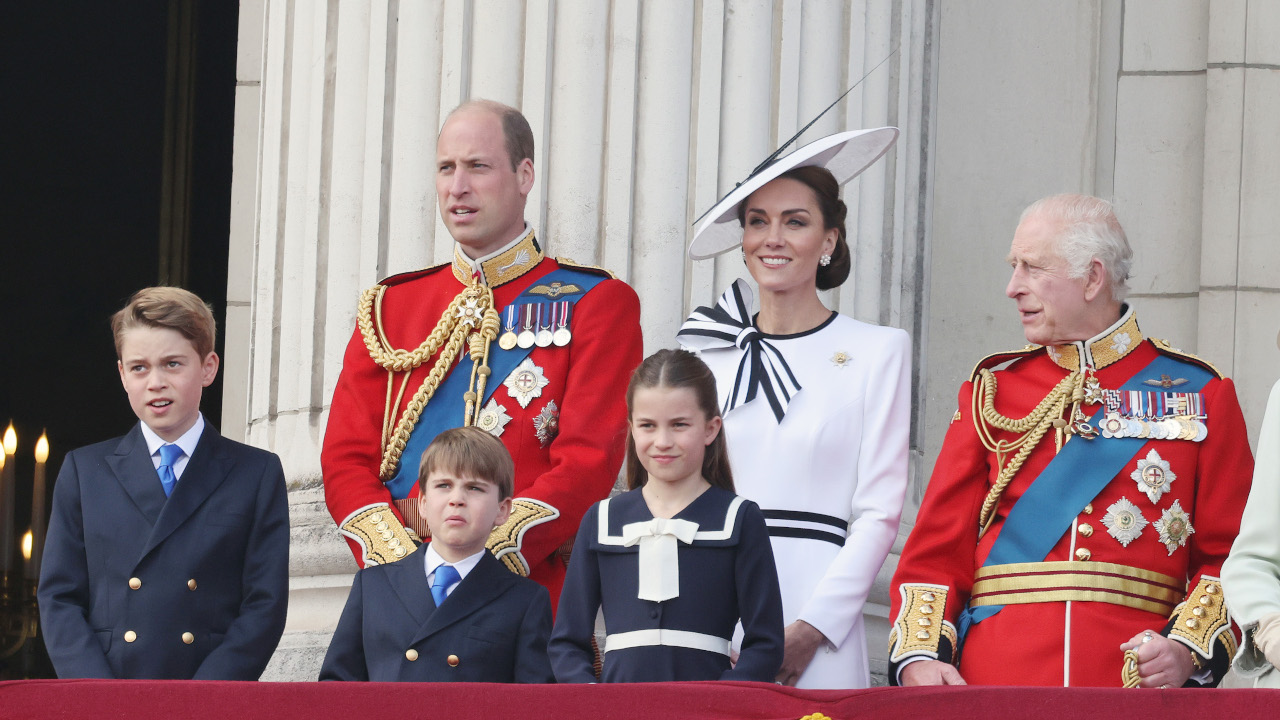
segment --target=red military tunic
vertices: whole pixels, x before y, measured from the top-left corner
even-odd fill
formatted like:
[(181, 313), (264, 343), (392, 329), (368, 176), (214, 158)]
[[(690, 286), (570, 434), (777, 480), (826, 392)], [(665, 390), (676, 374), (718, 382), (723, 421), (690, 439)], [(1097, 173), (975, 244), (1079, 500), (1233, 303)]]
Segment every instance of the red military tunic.
[[(572, 339), (566, 346), (533, 347), (528, 356), (547, 382), (524, 408), (499, 376), (488, 378), (488, 389), (509, 420), (486, 427), (503, 441), (515, 462), (513, 519), (501, 530), (507, 534), (507, 566), (544, 584), (556, 603), (566, 567), (556, 550), (573, 538), (584, 513), (595, 502), (607, 496), (616, 479), (625, 445), (626, 419), (625, 388), (642, 355), (638, 297), (622, 280), (604, 279), (575, 303), (570, 320)], [(402, 372), (391, 373), (374, 362), (358, 325), (348, 347), (334, 394), (321, 457), (326, 503), (360, 564), (391, 561), (414, 550), (399, 510), (389, 505), (393, 498), (379, 477), (386, 417), (394, 426), (433, 367), (435, 356), (411, 370), (401, 394)], [(413, 351), (429, 336), (447, 307), (469, 283), (473, 267), (456, 251), (454, 263), (388, 278), (380, 307), (380, 333), (388, 347)], [(498, 312), (560, 265), (556, 260), (543, 257), (531, 232), (481, 264)], [(462, 424), (464, 409), (462, 402), (448, 411)], [(401, 459), (415, 474), (419, 457)], [(491, 353), (502, 352), (497, 341), (491, 343)], [(496, 530), (489, 547), (497, 553)], [(418, 497), (416, 484), (408, 497)]]
[[(1004, 604), (1003, 610), (970, 627), (959, 655), (959, 672), (969, 684), (1120, 686), (1123, 654), (1119, 646), (1146, 629), (1160, 630), (1190, 648), (1216, 677), (1225, 669), (1237, 644), (1216, 577), (1237, 532), (1253, 469), (1245, 425), (1232, 382), (1205, 364), (1142, 337), (1131, 309), (1113, 326), (1091, 341), (995, 356), (978, 367), (1017, 359), (996, 373), (995, 411), (1007, 418), (1024, 418), (1073, 370), (1091, 361), (1102, 389), (1117, 389), (1162, 353), (1212, 370), (1212, 377), (1200, 392), (1207, 433), (1201, 442), (1181, 439), (1150, 439), (1075, 517), (1069, 531), (1060, 537), (1044, 561), (981, 569), (1010, 511), (1057, 452), (1052, 428), (1042, 437), (1000, 497), (989, 530), (979, 538), (980, 510), (1000, 471), (995, 454), (986, 448), (978, 431), (983, 426), (994, 440), (1013, 441), (1022, 433), (1000, 430), (973, 414), (982, 407), (983, 392), (974, 393), (978, 373), (961, 387), (957, 409), (893, 580), (890, 645), (890, 679), (896, 682), (900, 665), (914, 657), (955, 662), (955, 631), (966, 602)], [(1170, 387), (1150, 387), (1151, 392), (1176, 392), (1180, 378), (1162, 378)], [(1071, 437), (1070, 443), (1106, 443), (1106, 438)], [(1090, 417), (1103, 406), (1086, 401), (1080, 409)], [(1142, 476), (1167, 482), (1167, 490), (1142, 483)], [(1006, 463), (1017, 454), (1014, 447), (1005, 454)]]

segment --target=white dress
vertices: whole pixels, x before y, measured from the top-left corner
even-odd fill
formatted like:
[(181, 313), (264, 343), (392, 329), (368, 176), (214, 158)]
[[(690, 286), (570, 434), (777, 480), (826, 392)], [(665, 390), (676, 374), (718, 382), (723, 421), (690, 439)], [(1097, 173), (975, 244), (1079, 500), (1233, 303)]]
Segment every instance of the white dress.
[[(780, 423), (764, 397), (737, 406), (723, 417), (737, 493), (757, 503), (766, 515), (778, 571), (786, 625), (800, 618), (819, 630), (831, 643), (819, 649), (797, 684), (802, 688), (864, 688), (870, 680), (862, 612), (873, 583), (896, 537), (907, 480), (910, 415), (910, 339), (903, 330), (871, 325), (835, 313), (822, 326), (797, 335), (761, 337), (781, 354), (802, 389), (793, 396)], [(715, 374), (722, 407), (733, 388), (744, 349), (703, 349), (699, 354)]]

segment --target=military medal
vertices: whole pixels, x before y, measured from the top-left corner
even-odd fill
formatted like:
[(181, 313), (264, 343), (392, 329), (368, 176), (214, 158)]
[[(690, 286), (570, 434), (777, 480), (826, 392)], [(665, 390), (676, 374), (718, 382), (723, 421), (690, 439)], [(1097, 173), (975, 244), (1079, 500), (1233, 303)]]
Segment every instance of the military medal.
[(568, 345), (572, 338), (572, 334), (568, 327), (571, 304), (567, 301), (562, 301), (558, 304), (559, 310), (556, 316), (556, 329), (553, 335), (553, 342), (556, 346), (561, 347)]
[(1176, 479), (1176, 474), (1171, 471), (1169, 462), (1162, 459), (1156, 450), (1151, 449), (1145, 459), (1137, 460), (1137, 469), (1131, 473), (1131, 478), (1137, 482), (1138, 489), (1146, 494), (1152, 503), (1157, 503), (1162, 495), (1170, 490), (1170, 483)]
[(1149, 524), (1135, 505), (1123, 497), (1111, 505), (1102, 519), (1103, 524), (1110, 535), (1126, 547), (1140, 535), (1145, 526)]
[(1170, 556), (1180, 546), (1185, 546), (1190, 535), (1195, 533), (1187, 513), (1180, 507), (1179, 501), (1175, 500), (1172, 506), (1164, 511), (1160, 519), (1153, 524), (1159, 535), (1160, 542), (1165, 545)]
[[(544, 304), (537, 304), (537, 332), (535, 336), (535, 344), (539, 347), (545, 348), (551, 346), (553, 339), (553, 334), (551, 330), (553, 322), (552, 315), (553, 306)], [(546, 321), (544, 325), (544, 315)]]
[(513, 303), (505, 308), (504, 327), (504, 332), (499, 338), (498, 343), (500, 348), (504, 350), (513, 350), (517, 345), (517, 336), (515, 332), (516, 320), (516, 313), (518, 306)]
[(510, 395), (519, 402), (522, 408), (527, 408), (532, 399), (541, 395), (542, 389), (549, 384), (549, 380), (544, 376), (542, 368), (536, 366), (530, 358), (525, 358), (519, 366), (504, 380), (504, 384), (508, 389)]
[(523, 349), (530, 349), (535, 343), (533, 312), (533, 304), (524, 304), (523, 321), (521, 331), (517, 337), (517, 345)]
[(475, 425), (496, 437), (501, 437), (505, 427), (512, 419), (507, 413), (504, 407), (495, 400), (491, 398), (488, 403), (481, 411), (476, 420)]
[(558, 409), (554, 400), (549, 400), (547, 404), (538, 415), (533, 418), (535, 433), (540, 443), (541, 447), (545, 448), (558, 434)]

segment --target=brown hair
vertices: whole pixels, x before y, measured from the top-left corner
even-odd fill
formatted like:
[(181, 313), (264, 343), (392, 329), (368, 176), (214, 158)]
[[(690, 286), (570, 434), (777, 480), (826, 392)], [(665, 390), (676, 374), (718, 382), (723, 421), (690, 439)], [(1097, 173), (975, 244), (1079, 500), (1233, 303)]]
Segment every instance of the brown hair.
[(496, 101), (485, 99), (474, 99), (461, 104), (449, 113), (449, 117), (464, 109), (483, 109), (498, 117), (502, 125), (505, 145), (513, 171), (517, 170), (520, 162), (526, 159), (533, 161), (535, 148), (532, 130), (526, 118), (517, 109)]
[[(837, 229), (838, 235), (829, 265), (817, 267), (816, 284), (818, 290), (828, 290), (839, 286), (847, 280), (851, 270), (851, 254), (847, 243), (846, 220), (848, 207), (841, 198), (839, 185), (830, 171), (820, 166), (805, 166), (792, 169), (780, 175), (778, 179), (786, 178), (796, 180), (811, 189), (823, 218), (823, 230)], [(738, 207), (738, 219), (740, 224), (745, 225), (746, 199)]]
[(124, 307), (112, 316), (111, 323), (117, 355), (119, 360), (125, 331), (140, 327), (170, 329), (176, 331), (191, 342), (202, 361), (214, 350), (216, 334), (216, 323), (211, 308), (196, 295), (182, 288), (160, 286), (145, 288), (135, 293)]
[(425, 484), (429, 475), (436, 470), (494, 482), (499, 492), (499, 500), (507, 499), (513, 495), (514, 463), (508, 451), (501, 441), (478, 427), (470, 426), (448, 429), (437, 435), (422, 455), (419, 469), (418, 482), (420, 492), (425, 494)]
[[(684, 350), (662, 349), (649, 356), (633, 372), (626, 393), (629, 421), (631, 417), (635, 392), (643, 388), (687, 388), (693, 392), (697, 404), (708, 420), (720, 416), (714, 375), (706, 364), (694, 354)], [(704, 454), (701, 473), (704, 479), (713, 486), (735, 492), (723, 426)], [(649, 476), (638, 458), (632, 433), (627, 432), (626, 476), (628, 490), (643, 487)]]

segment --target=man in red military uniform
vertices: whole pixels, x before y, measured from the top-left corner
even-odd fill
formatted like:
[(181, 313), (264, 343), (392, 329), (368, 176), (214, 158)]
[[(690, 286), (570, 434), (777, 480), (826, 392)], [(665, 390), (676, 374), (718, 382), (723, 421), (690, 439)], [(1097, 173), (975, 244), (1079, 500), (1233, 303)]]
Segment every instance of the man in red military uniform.
[(1132, 252), (1109, 203), (1095, 198), (1067, 194), (1043, 199), (1024, 211), (1008, 258), (1013, 270), (1006, 294), (1016, 302), (1029, 347), (984, 358), (964, 386), (921, 507), (893, 580), (889, 680), (903, 685), (974, 684), (1173, 687), (1215, 684), (1226, 670), (1237, 643), (1217, 576), (1237, 531), (1253, 468), (1245, 426), (1233, 384), (1208, 364), (1142, 334), (1132, 309), (1123, 303)]
[(638, 297), (631, 288), (605, 271), (546, 258), (523, 214), (534, 180), (532, 131), (517, 110), (491, 101), (472, 101), (454, 110), (444, 123), (437, 144), (437, 190), (440, 215), (456, 243), (453, 263), (388, 278), (364, 293), (333, 399), (321, 457), (327, 506), (361, 565), (395, 561), (410, 554), (425, 531), (419, 524), (416, 480), (421, 453), (439, 431), (463, 424), (476, 424), (502, 440), (515, 461), (515, 496), (510, 520), (491, 535), (488, 547), (508, 568), (543, 583), (555, 604), (566, 568), (558, 550), (574, 537), (583, 513), (613, 487), (626, 443), (625, 389), (631, 372), (641, 359)]

